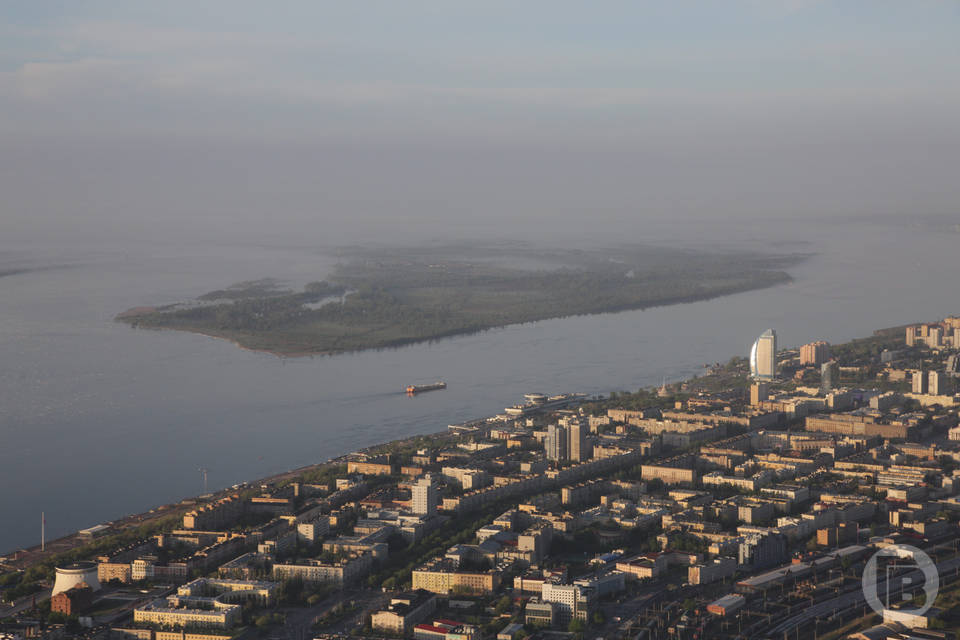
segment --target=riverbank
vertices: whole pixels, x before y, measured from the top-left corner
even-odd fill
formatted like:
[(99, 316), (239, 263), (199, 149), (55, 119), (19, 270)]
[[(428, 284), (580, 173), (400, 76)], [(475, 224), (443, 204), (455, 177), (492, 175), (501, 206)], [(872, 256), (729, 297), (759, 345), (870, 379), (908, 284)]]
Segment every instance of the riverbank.
[[(240, 490), (267, 485), (273, 486), (291, 482), (305, 475), (321, 471), (332, 466), (345, 464), (348, 453), (324, 462), (303, 466), (215, 491), (207, 495), (185, 498), (178, 502), (154, 507), (145, 512), (128, 515), (108, 523), (109, 529), (104, 535), (109, 536), (120, 534), (135, 529), (157, 527), (163, 521), (174, 518), (180, 518), (202, 501), (214, 501)], [(31, 547), (12, 551), (0, 557), (0, 573), (7, 571), (20, 571), (52, 560), (63, 554), (78, 550), (97, 540), (82, 536), (78, 531), (67, 535)], [(402, 447), (423, 438), (438, 441), (453, 437), (447, 430), (431, 434), (411, 436), (362, 448), (359, 452), (372, 452), (382, 448)]]
[[(238, 491), (254, 489), (263, 485), (272, 486), (285, 484), (345, 463), (352, 451), (323, 462), (302, 466), (219, 490), (207, 495), (184, 499), (178, 502), (155, 507), (146, 512), (131, 515), (109, 522), (110, 529), (108, 535), (122, 534), (133, 529), (155, 526), (164, 521), (182, 518), (184, 513), (194, 508), (198, 502), (215, 500)], [(637, 408), (641, 406), (671, 406), (675, 399), (698, 390), (716, 391), (744, 381), (746, 373), (745, 359), (735, 357), (725, 364), (715, 364), (705, 373), (671, 381), (667, 387), (670, 393), (666, 398), (658, 396), (656, 387), (643, 388), (633, 393), (621, 393), (601, 403), (587, 403), (598, 410), (613, 405)], [(39, 545), (10, 553), (0, 564), (2, 570), (21, 570), (50, 561), (61, 555), (79, 550), (92, 542), (75, 532), (47, 543), (43, 552)], [(426, 442), (437, 443), (458, 437), (447, 429), (433, 433), (412, 435), (359, 448), (356, 452), (374, 454), (406, 448)], [(836, 354), (871, 346), (884, 345), (899, 340), (903, 327), (875, 330), (871, 335), (832, 346)]]

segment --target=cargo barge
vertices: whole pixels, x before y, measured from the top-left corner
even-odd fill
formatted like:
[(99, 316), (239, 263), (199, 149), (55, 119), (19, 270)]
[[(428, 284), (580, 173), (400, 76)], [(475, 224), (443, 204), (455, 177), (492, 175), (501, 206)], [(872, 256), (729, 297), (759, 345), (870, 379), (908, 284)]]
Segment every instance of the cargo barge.
[(411, 396), (425, 392), (445, 389), (447, 386), (445, 382), (435, 382), (437, 383), (422, 385), (411, 385), (406, 387), (406, 393)]

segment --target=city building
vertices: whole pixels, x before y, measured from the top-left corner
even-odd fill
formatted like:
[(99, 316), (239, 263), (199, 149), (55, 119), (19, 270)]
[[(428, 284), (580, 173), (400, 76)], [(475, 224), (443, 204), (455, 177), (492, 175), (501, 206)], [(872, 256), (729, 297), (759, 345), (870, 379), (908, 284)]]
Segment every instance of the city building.
[(205, 608), (173, 607), (167, 605), (165, 600), (161, 599), (150, 604), (134, 609), (134, 622), (141, 624), (154, 624), (164, 627), (171, 627), (181, 629), (187, 627), (221, 629), (225, 630), (233, 627), (240, 621), (242, 608), (238, 605), (228, 604), (209, 609)]
[(584, 424), (578, 419), (569, 420), (567, 427), (568, 438), (567, 451), (567, 459), (577, 462), (583, 462), (589, 460), (591, 456), (590, 446), (590, 442), (587, 438), (588, 426)]
[(496, 640), (515, 640), (519, 632), (523, 630), (523, 625), (519, 623), (510, 623), (500, 631), (496, 636)]
[(69, 616), (76, 615), (90, 606), (93, 601), (93, 591), (89, 586), (84, 583), (80, 583), (65, 591), (61, 591), (50, 599), (50, 608), (51, 612), (57, 612)]
[(318, 560), (312, 560), (296, 564), (274, 564), (273, 569), (273, 576), (275, 580), (300, 579), (309, 584), (331, 584), (338, 587), (353, 584), (368, 574), (373, 566), (374, 557), (372, 553), (363, 553), (351, 558), (343, 559), (330, 563), (325, 563)]
[(750, 386), (750, 405), (755, 406), (759, 405), (763, 402), (766, 402), (769, 398), (769, 385), (765, 382), (756, 382)]
[(916, 434), (916, 425), (902, 422), (895, 423), (877, 422), (877, 417), (861, 413), (848, 413), (844, 414), (832, 414), (828, 415), (820, 414), (805, 417), (805, 429), (809, 432), (816, 432), (840, 434), (848, 436), (878, 436), (882, 438), (912, 440)]
[(748, 567), (755, 570), (767, 568), (782, 563), (787, 557), (787, 550), (786, 537), (777, 533), (769, 533), (761, 535), (750, 535), (740, 543), (738, 550), (738, 559), (741, 566)]
[(272, 606), (275, 602), (279, 585), (273, 582), (250, 580), (198, 578), (178, 588), (176, 596), (170, 596), (178, 601), (185, 601), (191, 599), (205, 599), (215, 597), (217, 601), (232, 603), (252, 602), (259, 606)]
[(453, 560), (444, 557), (435, 559), (412, 571), (412, 589), (422, 589), (435, 593), (445, 595), (454, 592), (485, 594), (493, 593), (499, 586), (501, 573), (497, 570), (483, 571), (461, 571)]
[(773, 329), (767, 329), (757, 340), (753, 345), (750, 352), (750, 365), (751, 375), (754, 379), (761, 380), (772, 380), (776, 375), (777, 334)]
[(541, 599), (545, 602), (554, 604), (557, 623), (565, 626), (575, 619), (586, 622), (596, 605), (596, 595), (594, 589), (578, 585), (562, 585), (546, 582), (542, 587)]
[(482, 469), (453, 467), (443, 467), (441, 471), (441, 475), (446, 482), (454, 482), (461, 486), (465, 491), (469, 491), (479, 489), (490, 485), (492, 481), (488, 473)]
[(833, 383), (835, 376), (836, 362), (831, 360), (821, 364), (820, 374), (821, 376), (820, 389), (820, 393), (823, 397), (833, 392)]
[(557, 621), (557, 607), (555, 603), (551, 602), (545, 602), (536, 598), (530, 600), (526, 605), (524, 612), (524, 619), (525, 623), (540, 627), (550, 627), (555, 625)]
[(412, 512), (417, 515), (428, 517), (436, 515), (438, 502), (438, 491), (434, 483), (431, 475), (427, 474), (416, 482), (412, 488)]
[(373, 613), (371, 617), (371, 626), (375, 629), (402, 635), (408, 634), (414, 626), (420, 623), (436, 610), (437, 600), (436, 595), (424, 590), (419, 590), (405, 593), (391, 597), (389, 606), (385, 609)]
[(641, 470), (641, 478), (644, 480), (660, 480), (668, 485), (680, 485), (695, 486), (697, 479), (697, 471), (690, 465), (678, 462), (676, 466), (668, 464), (649, 465), (643, 464)]
[(297, 525), (297, 537), (299, 541), (311, 544), (321, 539), (329, 533), (329, 516), (321, 516), (314, 520), (306, 522), (302, 522)]
[(271, 582), (213, 579), (200, 578), (180, 587), (175, 594), (134, 609), (134, 622), (142, 624), (155, 624), (164, 627), (229, 629), (240, 623), (243, 602), (252, 602), (261, 606), (269, 606), (275, 602), (278, 584)]
[(544, 440), (546, 457), (552, 461), (559, 462), (567, 460), (568, 456), (567, 450), (568, 438), (566, 428), (558, 424), (552, 424), (548, 426), (546, 438)]
[(114, 580), (121, 583), (128, 583), (132, 581), (131, 566), (131, 562), (114, 562), (107, 560), (98, 563), (98, 578), (101, 583), (109, 582)]
[(414, 640), (480, 640), (481, 635), (478, 627), (451, 620), (443, 619), (436, 619), (430, 624), (419, 624), (414, 626), (413, 632)]
[(944, 348), (960, 348), (960, 319), (953, 317), (949, 317), (938, 323), (926, 323), (906, 327), (905, 341), (907, 346), (924, 345), (931, 349), (936, 350)]
[(728, 616), (743, 608), (746, 603), (746, 598), (738, 594), (729, 594), (707, 605), (706, 609), (709, 613), (720, 616)]
[(912, 380), (911, 391), (915, 394), (926, 394), (928, 391), (928, 385), (929, 379), (926, 372), (922, 370), (916, 371), (912, 374)]
[(800, 350), (800, 366), (819, 366), (831, 359), (831, 352), (829, 343), (822, 341), (816, 341), (802, 346)]
[(392, 464), (384, 458), (375, 458), (377, 459), (359, 460), (349, 460), (347, 470), (349, 474), (372, 475), (391, 475), (395, 472)]
[(272, 555), (261, 554), (256, 552), (250, 552), (223, 564), (217, 570), (219, 578), (229, 578), (243, 580), (252, 580), (258, 575), (266, 575), (269, 571), (274, 558)]
[(660, 553), (642, 555), (619, 561), (615, 565), (617, 570), (636, 579), (650, 579), (658, 577), (667, 568), (668, 564), (666, 558)]
[(699, 585), (708, 584), (719, 581), (734, 575), (737, 569), (737, 561), (732, 558), (720, 556), (707, 563), (693, 565), (688, 568), (688, 582), (693, 585)]
[(930, 371), (928, 375), (928, 380), (927, 393), (935, 396), (946, 395), (947, 391), (947, 387), (946, 383), (947, 379), (946, 375), (936, 371)]
[(819, 546), (834, 548), (841, 544), (845, 545), (857, 542), (857, 525), (852, 523), (839, 523), (838, 526), (828, 527), (818, 529), (816, 539)]
[(230, 528), (243, 514), (244, 506), (239, 494), (234, 494), (210, 503), (202, 505), (195, 509), (187, 512), (183, 517), (183, 529), (196, 530), (212, 531)]

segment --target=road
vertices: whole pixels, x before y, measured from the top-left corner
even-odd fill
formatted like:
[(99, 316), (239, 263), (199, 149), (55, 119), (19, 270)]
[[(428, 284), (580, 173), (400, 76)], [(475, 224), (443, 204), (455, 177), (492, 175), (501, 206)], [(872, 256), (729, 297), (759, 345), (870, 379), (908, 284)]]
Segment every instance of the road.
[[(315, 606), (304, 608), (280, 608), (276, 611), (285, 614), (285, 620), (282, 626), (270, 629), (268, 638), (280, 640), (307, 640), (314, 635), (313, 625), (315, 620), (323, 616), (342, 603), (356, 602), (360, 610), (323, 629), (323, 633), (336, 633), (353, 627), (362, 610), (386, 599), (383, 593), (366, 590), (350, 590), (333, 593)], [(253, 640), (260, 637), (259, 632), (252, 628), (233, 640)]]
[(39, 603), (49, 599), (51, 597), (52, 589), (47, 589), (24, 597), (15, 602), (12, 606), (4, 607), (0, 607), (0, 618), (14, 616), (33, 607), (35, 603)]

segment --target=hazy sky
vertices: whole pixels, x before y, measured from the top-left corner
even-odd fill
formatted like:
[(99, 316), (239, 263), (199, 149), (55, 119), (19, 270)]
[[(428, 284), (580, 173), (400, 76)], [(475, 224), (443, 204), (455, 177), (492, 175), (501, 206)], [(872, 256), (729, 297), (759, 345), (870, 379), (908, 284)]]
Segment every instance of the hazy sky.
[(703, 218), (958, 213), (960, 134), (960, 2), (924, 0), (760, 0), (620, 2), (515, 1), (249, 2), (245, 0), (156, 2), (47, 0), (0, 4), (0, 222), (8, 237), (66, 233), (145, 235), (192, 230), (199, 234), (268, 233), (293, 237), (380, 234), (429, 225), (451, 235), (523, 232), (554, 224), (581, 233), (635, 234), (650, 218), (691, 220)]

